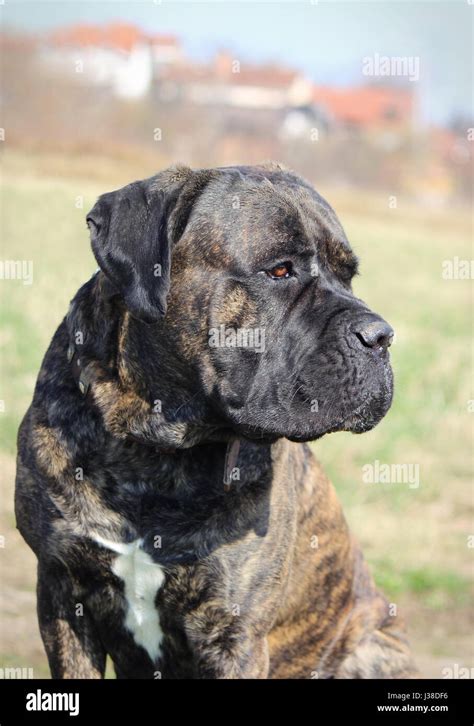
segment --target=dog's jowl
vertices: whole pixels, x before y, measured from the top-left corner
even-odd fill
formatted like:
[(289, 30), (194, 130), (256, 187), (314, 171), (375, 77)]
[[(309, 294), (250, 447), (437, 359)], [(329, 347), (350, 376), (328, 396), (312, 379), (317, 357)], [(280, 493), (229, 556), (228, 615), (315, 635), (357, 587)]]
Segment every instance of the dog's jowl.
[(108, 654), (120, 678), (384, 678), (417, 676), (400, 622), (374, 584), (357, 544), (350, 534), (333, 489), (305, 443), (335, 431), (363, 432), (375, 426), (390, 408), (393, 385), (388, 350), (394, 333), (388, 324), (352, 293), (351, 282), (358, 264), (334, 211), (306, 181), (276, 165), (200, 170), (176, 167), (101, 196), (87, 218), (99, 270), (77, 293), (44, 358), (31, 406), (20, 427), (16, 499), (17, 526), (38, 559), (38, 620), (53, 678), (102, 678)]

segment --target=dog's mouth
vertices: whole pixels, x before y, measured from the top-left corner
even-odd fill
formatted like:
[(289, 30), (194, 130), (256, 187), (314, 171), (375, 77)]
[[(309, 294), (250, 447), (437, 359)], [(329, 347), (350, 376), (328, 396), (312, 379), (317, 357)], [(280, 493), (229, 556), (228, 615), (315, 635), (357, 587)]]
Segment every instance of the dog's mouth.
[(356, 412), (345, 419), (342, 419), (335, 424), (322, 429), (311, 429), (306, 432), (298, 434), (283, 430), (279, 431), (269, 431), (265, 429), (252, 428), (248, 427), (239, 427), (235, 429), (237, 435), (241, 436), (255, 442), (266, 443), (273, 443), (280, 438), (286, 438), (292, 442), (303, 443), (317, 440), (328, 434), (342, 432), (348, 432), (356, 434), (361, 434), (372, 430), (381, 420), (385, 414), (378, 416), (366, 416), (361, 413)]
[(310, 442), (319, 439), (328, 434), (346, 431), (349, 432), (359, 434), (369, 431), (377, 425), (383, 417), (383, 414), (379, 416), (365, 415), (361, 412), (355, 412), (350, 416), (341, 420), (334, 424), (326, 427), (316, 429), (310, 428), (306, 431), (299, 433), (284, 428), (271, 430), (266, 428), (256, 426), (244, 425), (234, 425), (232, 429), (235, 436), (241, 437), (256, 443), (271, 444), (282, 438), (286, 438), (291, 441), (298, 443)]
[(240, 411), (238, 416), (231, 415), (227, 417), (236, 435), (259, 443), (273, 443), (280, 438), (286, 438), (294, 442), (301, 443), (317, 440), (328, 434), (344, 431), (359, 434), (370, 431), (383, 419), (391, 405), (393, 393), (393, 381), (390, 367), (388, 367), (382, 381), (379, 380), (373, 390), (366, 393), (365, 397), (352, 405), (336, 400), (322, 407), (319, 414), (305, 415), (297, 405), (286, 413), (276, 417), (274, 411), (269, 411), (266, 418), (274, 424), (267, 424), (261, 410)]

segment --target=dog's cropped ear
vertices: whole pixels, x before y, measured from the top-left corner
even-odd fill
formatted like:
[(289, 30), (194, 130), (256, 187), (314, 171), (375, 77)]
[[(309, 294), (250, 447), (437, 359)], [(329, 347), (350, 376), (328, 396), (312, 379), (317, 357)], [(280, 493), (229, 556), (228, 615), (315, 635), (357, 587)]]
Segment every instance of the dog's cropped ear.
[(183, 231), (196, 198), (210, 179), (210, 174), (183, 169), (176, 170), (173, 176), (164, 172), (151, 179), (133, 183), (119, 190), (102, 195), (86, 218), (91, 235), (91, 245), (98, 264), (121, 297), (133, 316), (148, 324), (156, 323), (165, 315), (170, 284), (171, 252), (172, 246), (176, 241), (176, 230)]

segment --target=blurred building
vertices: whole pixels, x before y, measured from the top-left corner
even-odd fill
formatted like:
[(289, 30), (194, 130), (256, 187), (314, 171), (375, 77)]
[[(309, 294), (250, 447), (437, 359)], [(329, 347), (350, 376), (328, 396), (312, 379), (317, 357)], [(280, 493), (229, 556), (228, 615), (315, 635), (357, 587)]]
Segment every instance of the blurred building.
[(414, 110), (414, 97), (411, 88), (405, 88), (373, 85), (353, 88), (334, 88), (315, 86), (313, 90), (312, 100), (317, 105), (323, 108), (333, 124), (355, 130), (389, 128), (407, 132), (412, 126)]
[(386, 85), (375, 84), (356, 87), (335, 87), (313, 86), (312, 107), (316, 107), (319, 113), (326, 121), (326, 127), (333, 134), (348, 134), (369, 139), (372, 145), (388, 152), (394, 151), (404, 144), (406, 139), (415, 130), (415, 97), (412, 86)]
[(220, 51), (210, 64), (179, 63), (170, 65), (160, 73), (158, 80), (158, 97), (164, 101), (181, 100), (202, 105), (217, 105), (251, 109), (264, 109), (277, 110), (303, 104), (310, 102), (313, 90), (312, 83), (301, 73), (291, 69), (276, 65), (253, 65), (242, 63), (227, 52)]
[(383, 130), (401, 133), (409, 129), (413, 121), (413, 94), (410, 88), (368, 86), (357, 88), (340, 88), (317, 86), (300, 71), (276, 64), (249, 64), (233, 57), (228, 51), (221, 51), (208, 63), (196, 63), (185, 57), (180, 41), (175, 35), (149, 34), (130, 23), (114, 23), (106, 25), (77, 24), (57, 30), (42, 38), (38, 44), (40, 61), (48, 71), (77, 79), (84, 84), (107, 89), (115, 98), (138, 99), (151, 95), (161, 103), (181, 102), (206, 107), (222, 107), (232, 110), (274, 112), (279, 113), (281, 138), (296, 138), (305, 136), (315, 127), (323, 134), (333, 130), (370, 131)]
[(133, 25), (126, 23), (114, 23), (103, 26), (79, 24), (55, 31), (44, 38), (40, 46), (40, 62), (51, 71), (64, 75), (76, 75), (78, 80), (90, 85), (109, 88), (115, 97), (134, 99), (143, 97), (149, 93), (153, 81), (160, 68), (180, 61), (182, 56), (181, 46), (176, 36), (147, 33)]

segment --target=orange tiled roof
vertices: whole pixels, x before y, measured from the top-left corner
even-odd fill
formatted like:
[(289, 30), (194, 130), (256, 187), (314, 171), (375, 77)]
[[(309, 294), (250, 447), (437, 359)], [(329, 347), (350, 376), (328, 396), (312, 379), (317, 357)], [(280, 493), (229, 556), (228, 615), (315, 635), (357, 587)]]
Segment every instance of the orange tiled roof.
[(71, 46), (78, 47), (110, 47), (129, 52), (137, 43), (147, 43), (171, 46), (178, 46), (179, 42), (175, 35), (163, 34), (147, 34), (133, 24), (118, 22), (114, 22), (104, 26), (97, 26), (90, 24), (76, 24), (53, 32), (49, 37), (51, 43), (56, 46), (65, 47)]
[(314, 102), (322, 105), (333, 115), (336, 120), (361, 125), (373, 124), (382, 121), (390, 120), (390, 116), (395, 114), (397, 120), (410, 118), (413, 108), (413, 97), (409, 90), (392, 88), (368, 87), (341, 89), (322, 87), (315, 87), (313, 98)]
[(104, 41), (104, 45), (117, 48), (122, 50), (129, 51), (138, 43), (146, 41), (147, 39), (144, 33), (136, 27), (130, 24), (122, 23), (116, 22), (118, 23), (112, 23), (105, 27), (103, 31)]

